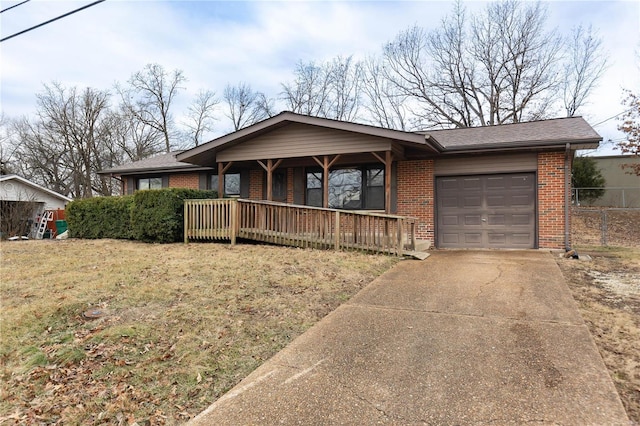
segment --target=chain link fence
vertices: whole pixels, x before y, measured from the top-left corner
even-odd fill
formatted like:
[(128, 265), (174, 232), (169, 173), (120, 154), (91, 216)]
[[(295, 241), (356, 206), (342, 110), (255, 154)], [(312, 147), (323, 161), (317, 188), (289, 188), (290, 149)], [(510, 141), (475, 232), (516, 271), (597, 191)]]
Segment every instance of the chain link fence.
[(573, 245), (587, 245), (640, 247), (640, 208), (592, 208), (574, 207), (572, 211), (572, 239)]
[[(586, 187), (578, 188), (572, 188), (572, 198), (574, 206), (587, 207), (601, 207), (624, 208), (640, 208), (640, 176), (638, 179), (639, 183), (638, 187), (615, 187), (593, 188)], [(591, 198), (594, 193), (598, 194), (597, 198)]]

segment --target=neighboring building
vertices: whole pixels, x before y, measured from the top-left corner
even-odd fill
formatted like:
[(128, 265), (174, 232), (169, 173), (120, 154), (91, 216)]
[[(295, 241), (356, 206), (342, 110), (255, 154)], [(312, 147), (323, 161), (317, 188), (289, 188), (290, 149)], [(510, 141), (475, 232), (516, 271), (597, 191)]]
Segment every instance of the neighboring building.
[(160, 187), (182, 187), (217, 190), (227, 196), (335, 208), (371, 210), (418, 218), (417, 237), (431, 241), (439, 248), (561, 248), (569, 246), (570, 167), (575, 149), (596, 149), (601, 138), (582, 118), (576, 117), (496, 126), (420, 132), (407, 132), (284, 112), (276, 116), (186, 151), (168, 154), (102, 171), (122, 180), (124, 194), (138, 189)]
[(0, 200), (12, 202), (33, 202), (38, 203), (40, 207), (40, 211), (51, 210), (65, 209), (66, 204), (72, 200), (72, 199), (41, 186), (17, 175), (2, 175), (0, 178)]
[[(594, 206), (622, 207), (629, 208), (640, 208), (640, 177), (634, 174), (630, 174), (630, 169), (623, 169), (622, 166), (626, 164), (640, 164), (640, 157), (636, 156), (631, 156), (617, 155), (615, 156), (606, 156), (592, 157), (605, 180), (605, 191), (602, 197), (590, 202), (589, 205)], [(582, 201), (581, 205), (585, 205)]]
[[(25, 235), (31, 232), (32, 224), (37, 222), (38, 217), (45, 211), (55, 211), (53, 219), (64, 219), (63, 211), (70, 198), (50, 190), (17, 175), (1, 175), (0, 180), (0, 197), (1, 233), (15, 235), (20, 234)], [(54, 232), (54, 220), (47, 228)]]

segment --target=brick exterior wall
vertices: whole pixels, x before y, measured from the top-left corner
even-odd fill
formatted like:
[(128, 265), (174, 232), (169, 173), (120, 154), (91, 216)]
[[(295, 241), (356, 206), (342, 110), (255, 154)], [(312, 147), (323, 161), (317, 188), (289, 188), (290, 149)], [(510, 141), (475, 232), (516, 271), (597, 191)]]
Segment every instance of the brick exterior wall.
[(250, 179), (249, 190), (249, 199), (254, 200), (263, 200), (263, 174), (264, 176), (263, 170), (254, 169), (250, 171), (250, 176), (249, 174)]
[(294, 204), (294, 169), (292, 168), (287, 168), (287, 197), (286, 202), (290, 204)]
[(199, 174), (195, 173), (184, 173), (180, 174), (169, 174), (169, 188), (180, 188), (195, 189), (195, 190), (199, 189)]
[(435, 226), (434, 219), (434, 160), (421, 160), (419, 161), (399, 161), (397, 167), (397, 214), (403, 216), (408, 216), (418, 218), (416, 230), (416, 238), (434, 241), (434, 232)]
[[(564, 152), (544, 152), (538, 154), (538, 235), (540, 248), (559, 249), (564, 248), (564, 234), (565, 230), (564, 217), (565, 213), (564, 206), (565, 201), (564, 184)], [(571, 217), (569, 215), (569, 225)]]

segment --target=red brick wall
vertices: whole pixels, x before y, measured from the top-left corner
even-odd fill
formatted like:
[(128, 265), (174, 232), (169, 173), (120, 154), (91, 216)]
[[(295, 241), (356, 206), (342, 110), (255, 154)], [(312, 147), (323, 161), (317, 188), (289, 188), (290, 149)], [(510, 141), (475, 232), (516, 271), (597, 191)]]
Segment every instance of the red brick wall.
[(414, 217), (419, 219), (417, 224), (416, 233), (416, 238), (434, 241), (434, 175), (433, 160), (421, 160), (417, 161), (399, 161), (397, 171), (397, 215)]
[(290, 204), (294, 204), (294, 169), (292, 168), (288, 168), (287, 171), (287, 197), (286, 202)]
[(169, 174), (169, 188), (178, 188), (199, 189), (199, 174), (195, 173), (188, 174), (186, 173), (181, 174)]
[(263, 177), (264, 173), (263, 170), (256, 169), (250, 170), (249, 199), (254, 200), (263, 200)]
[(564, 248), (564, 235), (565, 231), (564, 216), (565, 212), (564, 207), (565, 200), (564, 173), (564, 152), (555, 152), (547, 153), (538, 153), (538, 227), (539, 247), (544, 248), (557, 249)]

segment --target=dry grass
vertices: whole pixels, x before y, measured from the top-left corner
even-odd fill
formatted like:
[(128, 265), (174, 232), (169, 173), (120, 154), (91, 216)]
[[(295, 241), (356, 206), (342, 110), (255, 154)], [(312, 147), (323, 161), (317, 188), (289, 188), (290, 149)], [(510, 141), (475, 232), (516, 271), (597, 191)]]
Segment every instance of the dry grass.
[[(392, 257), (250, 245), (191, 244), (155, 245), (113, 240), (1, 242), (1, 364), (0, 423), (121, 424), (176, 424), (196, 415), (255, 368), (397, 261)], [(102, 317), (89, 321), (82, 314), (89, 309), (100, 310)]]
[[(592, 261), (565, 259), (559, 259), (558, 263), (578, 305), (580, 312), (589, 328), (605, 364), (609, 371), (627, 412), (632, 424), (640, 425), (640, 243), (638, 230), (633, 230), (623, 238), (628, 247), (577, 246), (578, 254), (592, 256)], [(578, 230), (574, 229), (574, 236), (578, 231), (583, 239), (597, 239), (583, 223), (577, 222)], [(638, 222), (628, 221), (625, 226), (629, 229), (636, 228)]]

